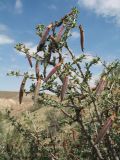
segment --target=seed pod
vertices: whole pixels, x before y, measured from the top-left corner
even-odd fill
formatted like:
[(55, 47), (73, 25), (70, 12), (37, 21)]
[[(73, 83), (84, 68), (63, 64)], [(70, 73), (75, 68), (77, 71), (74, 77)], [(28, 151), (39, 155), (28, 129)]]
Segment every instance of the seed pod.
[(61, 103), (64, 99), (64, 98), (68, 85), (68, 76), (64, 76), (66, 77), (64, 78), (61, 92)]
[(115, 113), (107, 119), (104, 125), (101, 129), (100, 132), (99, 132), (97, 137), (95, 141), (95, 144), (98, 144), (105, 135), (106, 135), (107, 131), (111, 126), (116, 116), (115, 117)]
[(72, 133), (72, 137), (74, 141), (76, 141), (77, 135), (76, 136), (76, 131), (73, 129), (71, 129)]
[(58, 46), (58, 44), (55, 38), (51, 35), (50, 34), (50, 39), (51, 39), (56, 49)]
[(66, 152), (67, 152), (67, 148), (68, 144), (66, 139), (64, 139), (63, 142), (63, 147), (65, 151)]
[(62, 63), (61, 62), (57, 64), (56, 64), (54, 68), (52, 69), (48, 75), (44, 80), (44, 82), (47, 82), (50, 77), (59, 69)]
[(80, 101), (84, 99), (89, 95), (86, 94), (82, 94), (78, 97)]
[(41, 83), (41, 79), (39, 75), (38, 77), (35, 89), (34, 96), (34, 103), (36, 103), (36, 101), (39, 95), (39, 91)]
[(37, 80), (38, 80), (39, 74), (40, 70), (39, 72), (39, 61), (36, 61), (35, 70)]
[(21, 84), (19, 94), (19, 102), (21, 105), (22, 101), (24, 92), (25, 85), (27, 78), (25, 75), (24, 77)]
[(56, 27), (60, 27), (58, 26), (62, 25), (63, 21), (59, 21), (61, 22), (57, 22), (55, 25)]
[(96, 91), (96, 87), (92, 87), (91, 90), (92, 91)]
[(31, 56), (27, 55), (27, 58), (29, 63), (32, 69), (32, 65)]
[(44, 45), (50, 30), (52, 28), (52, 24), (50, 24), (50, 25), (46, 27), (45, 32), (44, 32), (40, 42), (39, 43), (37, 47), (37, 52), (41, 51), (41, 50)]
[(60, 30), (57, 36), (57, 41), (58, 43), (61, 39), (61, 35), (62, 36), (64, 30), (64, 26), (63, 25), (60, 29)]
[(102, 76), (104, 77), (101, 77), (100, 81), (96, 89), (96, 95), (100, 95), (106, 86), (107, 85), (106, 76)]
[(84, 51), (84, 31), (82, 25), (79, 26), (80, 32), (80, 37), (81, 49), (83, 53)]
[(55, 43), (57, 43), (55, 38), (53, 37), (55, 36), (50, 35), (49, 38)]

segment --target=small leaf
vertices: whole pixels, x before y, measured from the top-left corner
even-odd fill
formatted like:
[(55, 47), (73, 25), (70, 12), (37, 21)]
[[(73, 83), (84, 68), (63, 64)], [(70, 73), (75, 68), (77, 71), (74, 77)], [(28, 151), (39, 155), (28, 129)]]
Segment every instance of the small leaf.
[(25, 85), (27, 78), (25, 75), (24, 77), (21, 84), (19, 94), (19, 102), (21, 105), (22, 101), (24, 92)]
[(104, 125), (101, 129), (100, 132), (99, 132), (97, 137), (95, 141), (95, 144), (99, 143), (104, 136), (106, 135), (107, 131), (111, 126), (116, 116), (115, 117), (115, 113), (107, 119)]
[(47, 82), (50, 77), (59, 69), (62, 63), (61, 62), (55, 65), (55, 66), (50, 72), (44, 80), (44, 82)]
[(80, 37), (81, 49), (83, 53), (84, 51), (84, 31), (82, 25), (79, 26), (80, 32)]
[(61, 101), (65, 100), (64, 99), (65, 94), (68, 86), (68, 76), (64, 76), (66, 77), (64, 78), (61, 92)]

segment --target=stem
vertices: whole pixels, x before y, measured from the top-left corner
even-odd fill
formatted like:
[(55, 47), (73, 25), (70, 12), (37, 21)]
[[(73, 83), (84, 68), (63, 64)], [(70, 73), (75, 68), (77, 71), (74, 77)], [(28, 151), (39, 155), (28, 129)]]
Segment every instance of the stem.
[(87, 132), (83, 124), (82, 119), (81, 119), (77, 122), (79, 123), (81, 127), (83, 132), (87, 138), (87, 139), (89, 143), (93, 149), (93, 152), (94, 150), (97, 156), (100, 160), (103, 160), (103, 158), (100, 152), (100, 151), (96, 145), (95, 147), (93, 140), (92, 142), (91, 138)]
[[(66, 48), (67, 49), (71, 56), (73, 61), (75, 60), (75, 58), (71, 50), (70, 49), (66, 43), (65, 49)], [(79, 64), (80, 63), (75, 62), (75, 63), (77, 66), (81, 74), (83, 79), (84, 79), (84, 75)]]

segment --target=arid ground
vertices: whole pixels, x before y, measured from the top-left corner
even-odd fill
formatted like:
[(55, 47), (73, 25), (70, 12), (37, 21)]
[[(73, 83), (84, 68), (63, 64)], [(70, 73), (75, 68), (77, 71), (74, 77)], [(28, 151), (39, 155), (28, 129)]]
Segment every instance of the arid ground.
[[(24, 93), (22, 104), (19, 104), (19, 94), (18, 92), (0, 91), (0, 112), (6, 113), (6, 109), (9, 109), (10, 110), (12, 115), (16, 117), (18, 119), (22, 119), (22, 113), (24, 113), (28, 115), (28, 110), (29, 112), (30, 110), (29, 115), (33, 121), (34, 118), (36, 124), (40, 125), (38, 126), (42, 128), (44, 128), (47, 124), (48, 126), (48, 122), (46, 120), (47, 116), (50, 112), (51, 111), (53, 110), (53, 107), (47, 107), (49, 106), (42, 107), (44, 106), (39, 105), (35, 107), (33, 104), (32, 95), (29, 95), (28, 93), (27, 97)], [(34, 116), (35, 114), (36, 118)]]
[(32, 106), (33, 104), (32, 100), (30, 95), (24, 96), (23, 98), (23, 102), (20, 106), (19, 101), (19, 93), (17, 92), (1, 91), (0, 92), (0, 111), (4, 111), (6, 109), (12, 109), (12, 112), (15, 114), (17, 114), (26, 110)]

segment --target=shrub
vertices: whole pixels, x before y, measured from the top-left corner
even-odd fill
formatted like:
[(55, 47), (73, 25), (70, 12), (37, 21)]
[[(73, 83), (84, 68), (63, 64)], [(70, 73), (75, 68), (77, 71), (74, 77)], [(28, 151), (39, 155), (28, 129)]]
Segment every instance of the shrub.
[[(8, 110), (8, 118), (12, 123), (18, 133), (22, 135), (22, 146), (18, 146), (20, 142), (15, 145), (11, 143), (8, 145), (4, 152), (12, 159), (47, 159), (51, 160), (55, 159), (65, 160), (69, 159), (74, 160), (97, 160), (101, 159), (110, 160), (116, 160), (120, 159), (120, 132), (119, 125), (120, 121), (119, 102), (119, 78), (120, 62), (117, 60), (107, 66), (105, 62), (101, 61), (99, 57), (95, 57), (89, 62), (86, 61), (86, 54), (81, 54), (76, 57), (73, 53), (68, 44), (68, 40), (71, 36), (70, 31), (74, 28), (80, 29), (80, 42), (82, 51), (84, 51), (84, 33), (82, 25), (77, 25), (77, 18), (79, 11), (75, 8), (73, 8), (70, 13), (66, 15), (58, 21), (52, 23), (46, 27), (42, 24), (39, 24), (36, 28), (37, 34), (41, 39), (35, 53), (30, 53), (29, 49), (23, 44), (19, 43), (14, 47), (19, 51), (25, 53), (26, 56), (31, 67), (33, 67), (32, 60), (36, 61), (35, 70), (35, 75), (29, 75), (28, 72), (22, 73), (13, 71), (7, 75), (23, 76), (23, 80), (20, 87), (19, 102), (22, 103), (23, 97), (25, 90), (25, 85), (28, 79), (36, 80), (36, 84), (32, 83), (30, 91), (33, 95), (34, 104), (44, 105), (44, 107), (50, 106), (59, 109), (64, 116), (62, 120), (61, 117), (57, 122), (53, 120), (50, 122), (59, 124), (60, 130), (59, 128), (55, 136), (51, 136), (47, 137), (47, 131), (32, 130), (26, 128), (13, 117), (12, 118)], [(104, 68), (99, 80), (94, 88), (91, 87), (89, 82), (93, 76), (92, 69), (100, 62)], [(69, 133), (64, 132), (66, 124), (71, 128)], [(45, 91), (49, 91), (59, 98), (56, 98), (45, 93)], [(50, 72), (46, 71), (49, 67), (53, 67)], [(60, 133), (63, 132), (63, 136), (60, 140)], [(53, 111), (53, 118), (55, 113)], [(67, 59), (65, 51), (67, 53)], [(49, 115), (49, 121), (51, 118)], [(17, 148), (19, 148), (19, 153), (17, 149)]]

